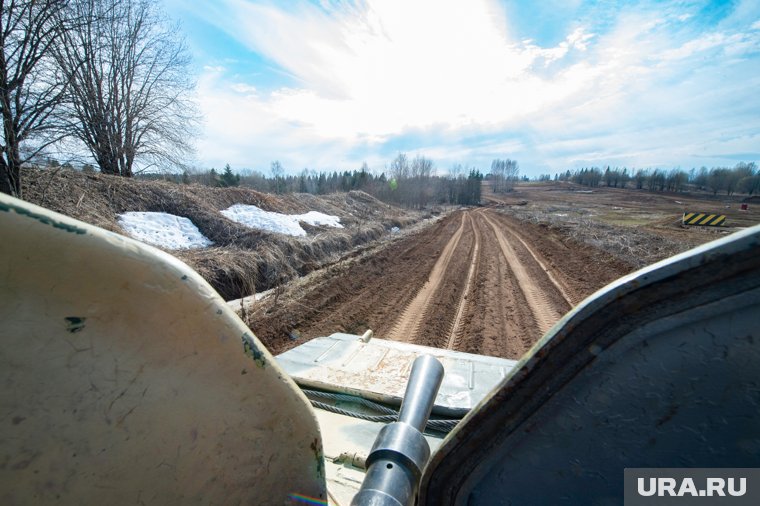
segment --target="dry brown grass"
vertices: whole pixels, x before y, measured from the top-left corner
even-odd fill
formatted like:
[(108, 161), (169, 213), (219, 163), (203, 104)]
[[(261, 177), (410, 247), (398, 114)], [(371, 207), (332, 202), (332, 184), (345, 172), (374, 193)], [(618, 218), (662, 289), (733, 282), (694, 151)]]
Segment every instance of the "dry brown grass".
[[(305, 194), (271, 195), (244, 188), (213, 188), (196, 185), (180, 185), (168, 182), (142, 181), (98, 174), (86, 174), (66, 169), (52, 170), (26, 169), (23, 174), (23, 190), (25, 200), (118, 233), (123, 233), (117, 222), (119, 214), (131, 211), (164, 212), (188, 218), (214, 243), (213, 247), (196, 250), (170, 251), (195, 269), (228, 301), (268, 289), (336, 261), (343, 256), (376, 240), (394, 226), (405, 227), (419, 220), (421, 214), (389, 206), (363, 192), (317, 196)], [(231, 221), (219, 212), (234, 204), (251, 204), (266, 210), (293, 214), (313, 210), (340, 216), (344, 229), (303, 225), (309, 236), (300, 238), (254, 230)]]
[(577, 209), (549, 207), (545, 210), (528, 207), (514, 206), (500, 211), (531, 223), (545, 224), (561, 230), (564, 234), (581, 243), (588, 244), (608, 253), (617, 259), (637, 269), (685, 251), (694, 246), (691, 242), (675, 240), (634, 227), (613, 225), (594, 218), (587, 213)]

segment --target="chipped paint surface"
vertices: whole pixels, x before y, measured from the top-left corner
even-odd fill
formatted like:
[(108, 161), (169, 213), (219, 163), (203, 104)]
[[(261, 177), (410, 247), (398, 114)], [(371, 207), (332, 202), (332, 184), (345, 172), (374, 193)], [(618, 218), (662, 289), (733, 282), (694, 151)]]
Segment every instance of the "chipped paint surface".
[(257, 346), (253, 337), (253, 336), (247, 333), (243, 333), (242, 338), (243, 346), (245, 355), (250, 356), (257, 365), (262, 368), (266, 367), (267, 363), (266, 357)]
[(324, 478), (324, 454), (321, 442), (318, 438), (315, 438), (310, 447), (314, 455), (316, 463), (316, 472), (318, 477)]
[(0, 202), (0, 211), (9, 212), (13, 211), (22, 216), (26, 216), (47, 225), (69, 232), (77, 234), (86, 234), (86, 230), (82, 228), (60, 221), (50, 215), (33, 212), (29, 209), (4, 202)]
[(71, 333), (76, 333), (81, 331), (85, 328), (85, 324), (86, 318), (84, 317), (79, 317), (71, 316), (64, 318), (67, 324), (66, 330)]

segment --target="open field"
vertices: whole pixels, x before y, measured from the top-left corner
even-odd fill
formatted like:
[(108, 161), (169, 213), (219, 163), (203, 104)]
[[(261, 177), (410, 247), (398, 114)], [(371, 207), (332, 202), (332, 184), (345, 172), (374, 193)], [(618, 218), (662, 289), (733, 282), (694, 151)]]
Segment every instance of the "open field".
[[(621, 276), (641, 267), (721, 236), (740, 227), (760, 222), (760, 213), (751, 206), (749, 212), (739, 211), (737, 202), (600, 188), (591, 192), (575, 185), (523, 185), (507, 196), (490, 194), (484, 186), (485, 207), (456, 211), (427, 228), (408, 234), (367, 254), (338, 263), (324, 271), (287, 285), (281, 292), (255, 303), (246, 314), (251, 328), (276, 354), (310, 338), (338, 331), (361, 333), (371, 327), (377, 337), (517, 359), (565, 313), (593, 292)], [(727, 213), (729, 227), (715, 229), (682, 227), (679, 220), (684, 209)]]
[[(760, 199), (754, 197), (755, 203), (749, 203), (747, 212), (740, 210), (741, 202), (747, 195), (727, 197), (723, 195), (650, 192), (642, 190), (610, 188), (601, 187), (592, 189), (570, 183), (519, 184), (515, 191), (508, 194), (494, 195), (484, 186), (484, 201), (490, 205), (507, 206), (516, 215), (528, 220), (568, 226), (591, 224), (603, 226), (618, 226), (623, 231), (634, 229), (680, 243), (695, 246), (745, 227), (760, 223)], [(681, 220), (683, 213), (693, 211), (727, 215), (725, 226), (719, 228), (703, 227), (682, 227)]]

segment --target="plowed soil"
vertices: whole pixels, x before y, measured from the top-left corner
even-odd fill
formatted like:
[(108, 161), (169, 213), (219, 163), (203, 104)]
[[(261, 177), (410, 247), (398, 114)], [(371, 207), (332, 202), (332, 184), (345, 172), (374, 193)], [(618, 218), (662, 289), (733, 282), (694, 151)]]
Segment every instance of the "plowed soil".
[(293, 282), (281, 293), (258, 302), (247, 316), (250, 326), (273, 353), (277, 354), (314, 337), (341, 331), (360, 334), (371, 328), (376, 337), (507, 358), (519, 358), (569, 309), (596, 290), (630, 271), (632, 267), (593, 247), (579, 243), (551, 228), (518, 220), (493, 207), (457, 211), (441, 219), (433, 225), (394, 241), (370, 253), (332, 266), (328, 271)]

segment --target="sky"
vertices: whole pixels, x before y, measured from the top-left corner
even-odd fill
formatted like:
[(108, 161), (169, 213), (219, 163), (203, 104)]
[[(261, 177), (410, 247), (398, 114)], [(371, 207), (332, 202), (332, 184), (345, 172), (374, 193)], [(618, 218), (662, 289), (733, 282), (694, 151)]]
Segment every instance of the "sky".
[(493, 159), (517, 159), (522, 175), (533, 176), (585, 167), (676, 168), (735, 166), (739, 161), (760, 163), (760, 0), (671, 2), (552, 0), (531, 1), (461, 0), (300, 0), (277, 2), (253, 0), (163, 0), (168, 17), (180, 23), (192, 57), (198, 106), (204, 119), (196, 143), (195, 164), (201, 168), (255, 169), (268, 174), (271, 163), (277, 159), (288, 172), (359, 169), (365, 161), (372, 171), (382, 172), (399, 153), (433, 159), (438, 174), (446, 174), (455, 163), (487, 171)]

